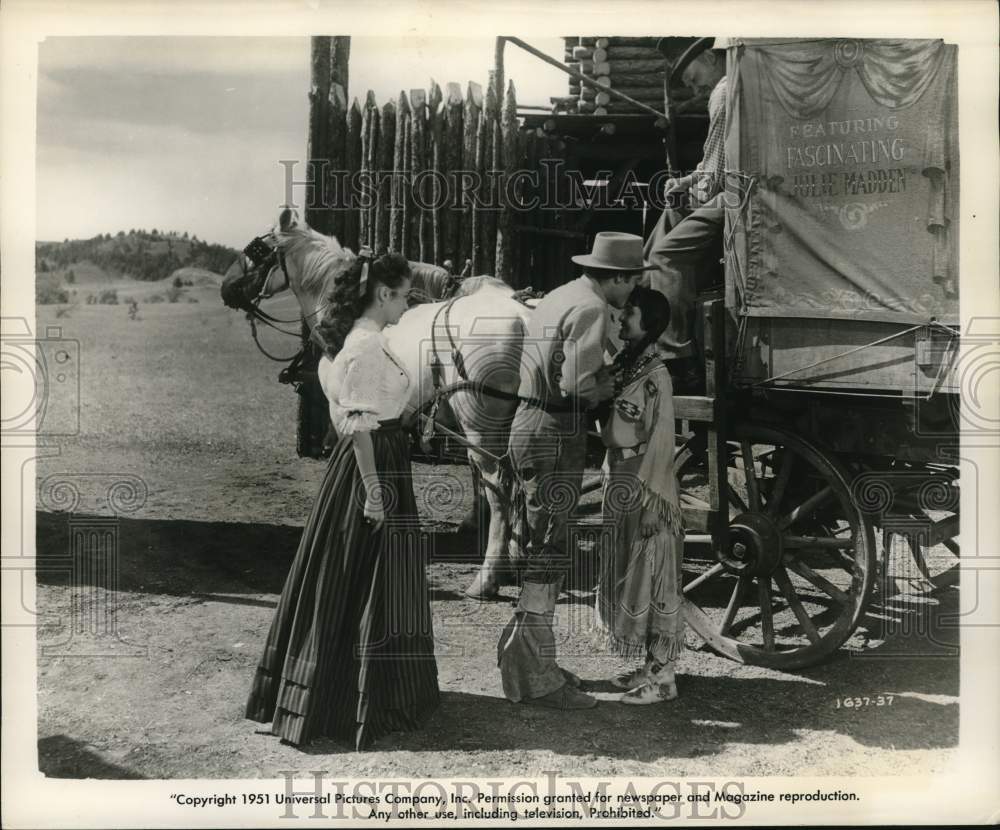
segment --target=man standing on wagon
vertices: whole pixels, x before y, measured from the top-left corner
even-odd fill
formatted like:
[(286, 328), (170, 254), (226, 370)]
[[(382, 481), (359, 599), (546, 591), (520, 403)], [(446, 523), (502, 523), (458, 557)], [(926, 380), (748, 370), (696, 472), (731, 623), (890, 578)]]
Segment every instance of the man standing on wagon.
[(520, 369), (519, 405), (511, 427), (510, 452), (513, 465), (524, 489), (528, 529), (527, 560), (518, 604), (498, 643), (498, 659), (505, 696), (512, 701), (560, 709), (585, 709), (596, 705), (597, 699), (578, 691), (579, 679), (557, 666), (553, 625), (555, 606), (572, 555), (569, 518), (581, 495), (589, 420), (585, 412), (614, 395), (614, 383), (604, 358), (610, 322), (609, 305), (622, 309), (644, 270), (653, 267), (642, 258), (642, 238), (629, 233), (603, 232), (596, 235), (590, 255), (573, 256), (573, 261), (585, 267), (583, 275), (547, 293), (533, 312), (524, 341)]
[(708, 104), (709, 126), (701, 161), (692, 173), (666, 182), (664, 196), (666, 206), (645, 244), (644, 256), (657, 267), (650, 273), (646, 285), (659, 291), (668, 298), (671, 308), (671, 321), (661, 340), (675, 381), (675, 392), (682, 394), (696, 392), (701, 371), (691, 341), (691, 320), (700, 280), (711, 268), (712, 258), (719, 259), (724, 220), (726, 103), (727, 93), (725, 39), (700, 38), (678, 58), (671, 75), (671, 83), (680, 81), (698, 96), (711, 89)]

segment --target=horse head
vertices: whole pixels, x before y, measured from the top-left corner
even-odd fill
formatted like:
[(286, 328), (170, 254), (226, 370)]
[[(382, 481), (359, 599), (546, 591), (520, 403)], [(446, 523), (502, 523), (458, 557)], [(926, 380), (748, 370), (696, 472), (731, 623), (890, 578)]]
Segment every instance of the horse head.
[[(341, 246), (335, 237), (323, 235), (302, 222), (294, 209), (285, 207), (271, 231), (251, 241), (226, 272), (221, 288), (222, 299), (228, 307), (250, 311), (257, 299), (269, 297), (290, 288), (299, 300), (304, 316), (312, 314), (325, 300), (337, 276), (352, 265), (356, 257), (351, 249)], [(458, 282), (448, 269), (435, 265), (410, 261), (413, 302), (438, 301), (452, 296), (458, 288)]]
[(278, 252), (273, 233), (269, 232), (252, 240), (237, 257), (225, 273), (220, 288), (221, 297), (227, 307), (248, 311), (252, 308), (256, 300), (270, 295), (268, 288), (271, 278), (279, 269)]

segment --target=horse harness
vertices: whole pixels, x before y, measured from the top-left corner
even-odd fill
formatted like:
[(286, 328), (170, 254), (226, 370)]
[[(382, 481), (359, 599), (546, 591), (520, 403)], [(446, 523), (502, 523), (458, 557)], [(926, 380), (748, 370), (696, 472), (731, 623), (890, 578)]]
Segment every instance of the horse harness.
[[(430, 443), (437, 427), (436, 418), (442, 401), (459, 391), (469, 390), (503, 400), (515, 401), (546, 410), (561, 411), (570, 407), (564, 407), (530, 396), (526, 396), (500, 389), (480, 381), (474, 381), (469, 377), (459, 345), (455, 340), (449, 320), (452, 307), (458, 298), (452, 298), (436, 311), (432, 322), (431, 337), (431, 374), (434, 391), (429, 401), (422, 405), (418, 411), (418, 416), (424, 416), (424, 425), (420, 438), (422, 450), (430, 454)], [(439, 318), (444, 315), (444, 326), (451, 350), (451, 359), (460, 378), (457, 382), (445, 385), (444, 366), (441, 361), (437, 346), (436, 335)]]
[[(517, 395), (471, 379), (468, 374), (460, 348), (454, 337), (450, 323), (450, 315), (452, 307), (458, 298), (452, 298), (436, 311), (432, 322), (431, 337), (431, 374), (434, 391), (429, 401), (422, 405), (418, 411), (418, 415), (424, 415), (424, 426), (420, 436), (421, 447), (427, 454), (431, 453), (430, 444), (436, 430), (436, 419), (441, 403), (456, 392), (469, 389), (505, 400), (517, 400)], [(444, 326), (451, 350), (451, 359), (461, 380), (445, 386), (444, 366), (437, 348), (436, 334), (439, 318), (444, 314)]]

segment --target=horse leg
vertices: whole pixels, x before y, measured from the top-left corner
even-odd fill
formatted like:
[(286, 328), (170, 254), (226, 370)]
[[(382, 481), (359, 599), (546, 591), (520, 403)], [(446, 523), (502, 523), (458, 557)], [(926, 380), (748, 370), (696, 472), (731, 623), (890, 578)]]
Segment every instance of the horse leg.
[(484, 490), (480, 468), (474, 461), (470, 464), (472, 471), (473, 497), (471, 506), (459, 525), (459, 533), (478, 532), (479, 528), (486, 526), (490, 519), (490, 510), (488, 502), (484, 496)]
[(512, 472), (508, 461), (483, 458), (475, 458), (472, 464), (480, 470), (485, 499), (489, 507), (489, 524), (486, 549), (480, 570), (473, 582), (464, 594), (472, 599), (485, 600), (497, 598), (500, 585), (513, 583), (513, 564), (508, 557), (510, 538), (510, 506), (508, 502), (511, 489)]

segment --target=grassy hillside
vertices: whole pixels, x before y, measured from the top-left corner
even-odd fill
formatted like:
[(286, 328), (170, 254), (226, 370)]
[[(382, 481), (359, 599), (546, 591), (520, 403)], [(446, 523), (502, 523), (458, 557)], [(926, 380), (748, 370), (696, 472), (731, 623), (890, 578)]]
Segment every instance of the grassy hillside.
[(188, 287), (217, 288), (223, 274), (238, 253), (233, 249), (175, 232), (140, 230), (99, 235), (90, 239), (39, 242), (36, 246), (36, 301), (40, 304), (61, 304), (79, 302), (109, 302), (110, 292), (123, 288), (142, 296), (157, 296), (161, 290), (168, 301), (177, 301), (178, 292)]

